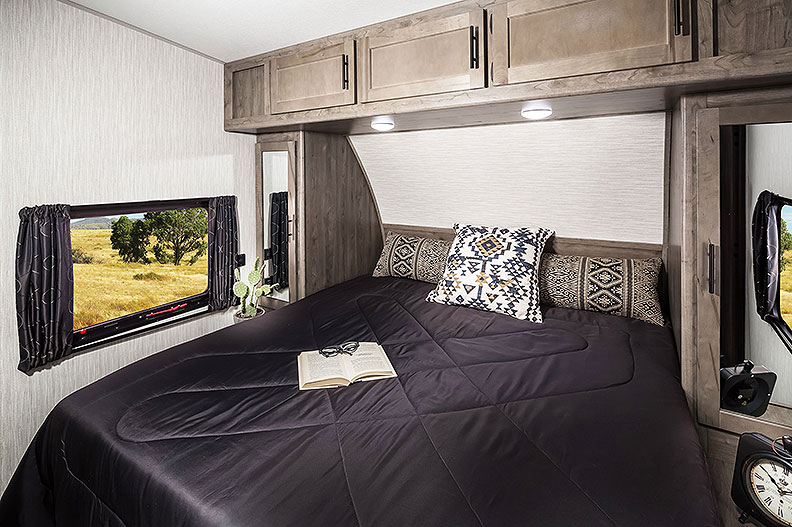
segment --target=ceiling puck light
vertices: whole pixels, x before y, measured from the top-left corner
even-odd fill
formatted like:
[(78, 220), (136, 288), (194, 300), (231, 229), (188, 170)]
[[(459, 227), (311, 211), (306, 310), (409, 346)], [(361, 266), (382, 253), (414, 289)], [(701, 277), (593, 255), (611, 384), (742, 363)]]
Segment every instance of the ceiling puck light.
[(540, 120), (548, 118), (552, 115), (552, 109), (546, 107), (544, 108), (524, 108), (521, 112), (521, 116), (526, 119), (531, 120)]
[(395, 126), (394, 122), (392, 118), (387, 116), (380, 116), (373, 118), (370, 125), (374, 130), (383, 132), (392, 130)]

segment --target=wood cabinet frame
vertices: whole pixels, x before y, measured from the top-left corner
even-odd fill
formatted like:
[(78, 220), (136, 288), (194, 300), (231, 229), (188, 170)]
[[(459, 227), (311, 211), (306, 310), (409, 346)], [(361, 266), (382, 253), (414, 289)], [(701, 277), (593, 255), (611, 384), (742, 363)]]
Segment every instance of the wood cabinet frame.
[[(545, 62), (514, 66), (510, 55), (511, 43), (514, 33), (511, 23), (512, 18), (534, 13), (543, 14), (558, 8), (582, 6), (594, 0), (553, 0), (549, 2), (534, 0), (514, 0), (489, 8), (489, 21), (490, 79), (493, 85), (509, 84), (651, 66), (688, 61), (692, 59), (692, 45), (689, 0), (666, 0), (666, 17), (667, 43), (619, 50), (607, 51)], [(678, 34), (675, 24), (680, 25)]]
[(694, 161), (689, 169), (695, 199), (684, 204), (690, 225), (695, 227), (689, 234), (687, 253), (682, 259), (683, 279), (692, 282), (693, 301), (690, 310), (682, 318), (681, 324), (695, 328), (682, 343), (683, 388), (694, 403), (695, 414), (700, 424), (735, 434), (756, 430), (773, 438), (792, 433), (792, 410), (773, 404), (764, 416), (756, 417), (723, 410), (720, 406), (720, 376), (721, 302), (718, 280), (719, 261), (715, 262), (715, 292), (710, 292), (710, 271), (708, 250), (710, 245), (719, 246), (721, 242), (720, 175), (720, 126), (788, 122), (792, 122), (792, 103), (787, 102), (792, 96), (792, 87), (771, 90), (707, 95), (705, 104), (691, 108), (688, 135), (690, 146), (695, 153)]
[(263, 296), (260, 301), (261, 306), (270, 309), (276, 309), (303, 297), (305, 288), (304, 269), (299, 268), (304, 259), (304, 241), (300, 231), (304, 221), (304, 214), (300, 205), (302, 201), (300, 197), (303, 186), (301, 179), (302, 175), (298, 161), (299, 142), (301, 134), (278, 134), (256, 143), (255, 148), (255, 161), (256, 173), (255, 182), (256, 204), (256, 257), (263, 261), (264, 250), (263, 243), (263, 235), (265, 222), (264, 213), (266, 206), (263, 194), (263, 172), (262, 153), (286, 151), (289, 157), (288, 194), (288, 205), (289, 215), (291, 219), (288, 256), (289, 260), (289, 302)]
[[(356, 102), (357, 77), (356, 72), (355, 40), (350, 39), (334, 45), (308, 48), (286, 56), (273, 58), (270, 64), (270, 106), (272, 114), (285, 113), (294, 111), (318, 109), (328, 107), (350, 105)], [(307, 84), (322, 84), (319, 80), (328, 80), (336, 84), (337, 90), (326, 93), (290, 98), (281, 91), (281, 78), (283, 69), (296, 68), (307, 68), (323, 62), (334, 62), (338, 78), (332, 76), (327, 79), (314, 79)], [(306, 84), (301, 78), (300, 84)]]
[[(484, 10), (478, 9), (472, 11), (429, 21), (383, 33), (366, 36), (360, 40), (359, 67), (361, 102), (381, 101), (391, 99), (479, 88), (484, 87), (486, 66), (484, 39), (485, 41)], [(380, 50), (402, 46), (409, 46), (425, 39), (453, 38), (458, 40), (461, 35), (466, 45), (451, 56), (434, 54), (433, 49), (425, 44), (422, 56), (414, 57), (414, 62), (410, 64), (382, 64), (373, 60), (374, 53)], [(433, 64), (459, 60), (461, 55), (469, 66), (466, 70), (455, 75), (439, 75), (434, 78), (411, 79), (410, 70), (421, 64), (427, 70)], [(378, 86), (374, 83), (381, 69), (390, 69), (403, 75), (404, 83)]]

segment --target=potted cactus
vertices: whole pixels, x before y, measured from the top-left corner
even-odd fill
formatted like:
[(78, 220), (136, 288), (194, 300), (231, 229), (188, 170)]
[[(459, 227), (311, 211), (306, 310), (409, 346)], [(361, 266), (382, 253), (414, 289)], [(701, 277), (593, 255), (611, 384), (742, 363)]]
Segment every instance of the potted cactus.
[(236, 281), (233, 287), (233, 292), (236, 297), (240, 298), (240, 307), (238, 311), (234, 313), (234, 321), (239, 322), (251, 319), (264, 314), (264, 310), (258, 306), (258, 301), (261, 296), (269, 294), (277, 284), (271, 286), (266, 284), (260, 284), (263, 280), (263, 267), (257, 257), (253, 269), (249, 272), (247, 284), (242, 280), (239, 268), (235, 269), (235, 277)]

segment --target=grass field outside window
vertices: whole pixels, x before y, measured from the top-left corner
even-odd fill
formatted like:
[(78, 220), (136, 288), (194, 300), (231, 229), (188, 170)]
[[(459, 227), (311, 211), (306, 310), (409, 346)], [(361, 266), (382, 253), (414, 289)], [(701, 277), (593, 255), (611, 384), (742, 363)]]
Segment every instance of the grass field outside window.
[[(74, 263), (74, 330), (79, 329), (204, 292), (208, 285), (208, 258), (205, 254), (192, 265), (183, 262), (179, 265), (158, 263), (153, 254), (148, 254), (152, 263), (125, 263), (111, 245), (110, 239), (111, 229), (73, 228), (71, 233), (73, 254), (79, 254)], [(77, 263), (81, 261), (91, 263)]]

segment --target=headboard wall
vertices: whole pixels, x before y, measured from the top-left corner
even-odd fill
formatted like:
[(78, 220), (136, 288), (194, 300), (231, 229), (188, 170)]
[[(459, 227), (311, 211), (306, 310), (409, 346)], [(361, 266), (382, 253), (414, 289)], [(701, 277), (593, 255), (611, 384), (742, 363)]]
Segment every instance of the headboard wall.
[(540, 226), (554, 229), (559, 237), (621, 241), (656, 244), (663, 243), (666, 116), (663, 112), (621, 116), (410, 132), (351, 136), (351, 140), (369, 177), (384, 223), (449, 228), (456, 222), (504, 226)]

